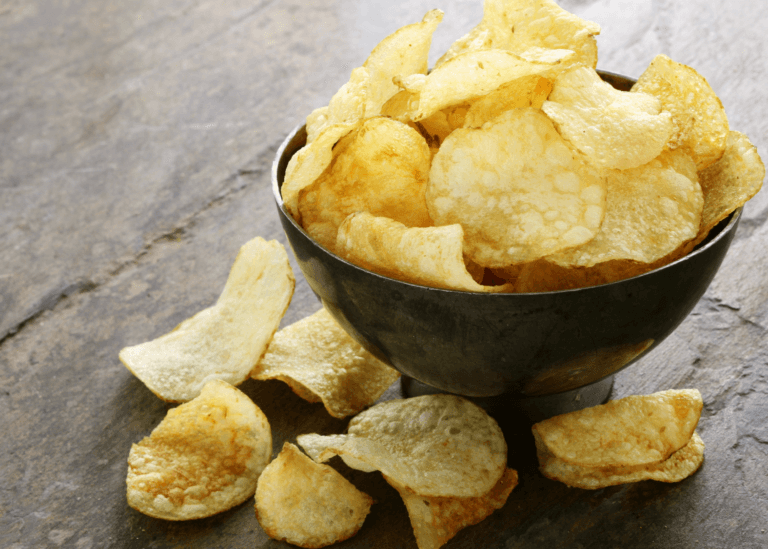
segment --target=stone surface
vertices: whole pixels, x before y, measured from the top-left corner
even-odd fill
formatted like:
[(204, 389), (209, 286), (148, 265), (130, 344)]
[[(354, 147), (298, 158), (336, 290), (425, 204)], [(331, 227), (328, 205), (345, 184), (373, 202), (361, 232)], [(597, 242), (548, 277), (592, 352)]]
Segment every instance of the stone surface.
[[(284, 135), (312, 109), (325, 103), (381, 38), (436, 6), (447, 14), (435, 37), (433, 58), (481, 18), (481, 1), (225, 0), (128, 0), (123, 2), (11, 0), (0, 5), (0, 326), (0, 544), (9, 548), (281, 547), (262, 533), (250, 502), (216, 517), (188, 523), (166, 523), (139, 514), (125, 505), (126, 461), (130, 445), (149, 433), (168, 409), (118, 362), (119, 348), (161, 335), (217, 298), (239, 246), (255, 235), (283, 240), (269, 185), (271, 160)], [(706, 403), (699, 430), (707, 445), (703, 469), (681, 484), (640, 483), (591, 492), (567, 488), (538, 475), (529, 432), (501, 416), (510, 446), (510, 465), (520, 470), (520, 483), (503, 509), (452, 539), (446, 548), (768, 547), (768, 313), (768, 195), (763, 191), (748, 205), (735, 243), (707, 294), (679, 329), (645, 359), (617, 376), (613, 397), (677, 387), (699, 387)], [(599, 68), (637, 77), (657, 52), (699, 69), (721, 96), (733, 128), (745, 132), (768, 158), (768, 4), (746, 0), (567, 0), (561, 5), (602, 25)], [(295, 396), (282, 382), (246, 382), (243, 387), (272, 422), (275, 451), (303, 432), (340, 433), (347, 424)], [(397, 494), (378, 475), (351, 471), (333, 462), (350, 480), (377, 500), (362, 530), (343, 547), (416, 547), (405, 510)], [(284, 325), (315, 311), (320, 305), (297, 270), (297, 289)], [(400, 394), (397, 384), (382, 398)]]

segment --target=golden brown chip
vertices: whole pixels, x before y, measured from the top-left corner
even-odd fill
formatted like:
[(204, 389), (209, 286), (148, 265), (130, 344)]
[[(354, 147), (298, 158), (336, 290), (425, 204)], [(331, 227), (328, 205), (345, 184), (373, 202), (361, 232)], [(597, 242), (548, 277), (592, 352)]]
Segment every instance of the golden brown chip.
[(487, 493), (500, 479), (506, 467), (507, 446), (498, 424), (483, 409), (456, 395), (439, 394), (383, 402), (357, 415), (350, 422), (347, 434), (324, 436), (311, 434), (298, 436), (298, 444), (316, 461), (325, 461), (338, 454), (350, 467), (368, 472), (378, 470), (398, 484), (422, 496), (457, 497), (477, 497)]
[(704, 239), (711, 229), (735, 210), (742, 206), (760, 190), (765, 176), (765, 167), (756, 149), (745, 135), (736, 131), (731, 131), (728, 136), (727, 145), (724, 155), (719, 161), (699, 173), (700, 181), (704, 196), (704, 206), (700, 230), (694, 244)]
[(475, 281), (467, 270), (463, 256), (463, 229), (457, 224), (438, 227), (409, 228), (391, 219), (373, 216), (366, 212), (350, 215), (339, 228), (336, 246), (336, 253), (351, 262), (364, 268), (391, 278), (425, 286), (468, 291), (503, 291), (497, 287), (483, 286)]
[(307, 457), (294, 445), (286, 442), (277, 458), (266, 467), (259, 479), (255, 497), (256, 516), (264, 531), (271, 537), (305, 548), (320, 548), (348, 539), (358, 532), (370, 510), (373, 499), (356, 488), (340, 474), (329, 466), (316, 463)]
[(278, 379), (288, 384), (299, 396), (311, 402), (322, 401), (326, 409), (333, 417), (340, 418), (355, 414), (374, 403), (381, 395), (400, 375), (397, 371), (378, 360), (349, 336), (324, 308), (317, 312), (277, 332), (270, 343), (265, 354), (251, 374), (253, 378), (260, 380)]
[(701, 394), (694, 389), (664, 391), (644, 396), (630, 396), (601, 405), (557, 416), (536, 424), (532, 428), (539, 454), (550, 455), (569, 464), (595, 468), (645, 466), (661, 462), (688, 443), (698, 422), (703, 405)]
[(352, 71), (349, 82), (343, 86), (332, 99), (328, 107), (315, 110), (307, 119), (307, 144), (292, 156), (286, 168), (285, 177), (281, 189), (281, 194), (286, 210), (296, 221), (301, 222), (298, 207), (299, 192), (314, 182), (322, 174), (332, 161), (334, 145), (343, 137), (361, 125), (364, 119), (366, 99), (370, 84), (370, 75), (363, 66)]
[(122, 349), (118, 355), (124, 365), (154, 393), (164, 400), (174, 402), (187, 401), (197, 396), (205, 383), (213, 379), (221, 379), (235, 386), (247, 379), (254, 365), (265, 351), (292, 298), (295, 282), (285, 249), (280, 243), (257, 237), (242, 246), (233, 265), (225, 286), (215, 305), (203, 310), (180, 324), (172, 331), (154, 340)]
[(729, 125), (723, 105), (704, 77), (692, 68), (672, 60), (661, 53), (655, 58), (633, 86), (632, 91), (650, 94), (660, 98), (662, 109), (671, 113), (675, 126), (675, 130), (668, 145), (671, 148), (685, 147), (695, 161), (697, 169), (700, 170), (716, 162), (724, 153), (729, 129)]
[(415, 130), (405, 124), (382, 117), (368, 119), (358, 131), (343, 138), (333, 152), (333, 162), (317, 181), (300, 192), (298, 203), (302, 225), (313, 238), (333, 252), (338, 228), (347, 216), (358, 211), (368, 211), (375, 215), (388, 217), (411, 227), (421, 227), (433, 225), (427, 209), (424, 195), (429, 173), (431, 154), (424, 138)]
[(600, 33), (600, 26), (593, 22), (586, 21), (562, 9), (552, 0), (485, 0), (483, 19), (470, 33), (456, 41), (434, 66), (440, 66), (463, 52), (502, 49), (520, 53), (532, 48), (565, 49), (576, 52), (576, 61), (589, 67), (595, 67), (597, 63), (597, 45), (594, 37)]
[(465, 527), (479, 523), (496, 510), (504, 506), (509, 495), (518, 482), (518, 476), (515, 470), (507, 468), (501, 478), (489, 492), (481, 496), (465, 498), (447, 497), (427, 497), (418, 495), (389, 478), (384, 478), (397, 489), (406, 505), (419, 549), (438, 549)]
[(245, 394), (223, 381), (213, 380), (206, 384), (198, 397), (171, 410), (150, 435), (132, 446), (128, 460), (127, 499), (131, 507), (149, 516), (170, 520), (188, 520), (206, 517), (226, 510), (243, 502), (254, 494), (259, 476), (269, 461), (272, 450), (271, 430), (267, 419), (262, 412)]
[(656, 158), (666, 145), (674, 129), (671, 115), (661, 110), (661, 101), (652, 95), (619, 91), (601, 79), (595, 70), (584, 67), (577, 67), (559, 74), (547, 101), (543, 102), (542, 109), (554, 122), (560, 134), (584, 154), (593, 164), (602, 168), (628, 169), (640, 166)]
[(421, 22), (402, 27), (380, 42), (373, 50), (363, 66), (368, 70), (371, 79), (369, 92), (366, 99), (365, 117), (369, 118), (380, 115), (384, 104), (400, 90), (392, 79), (403, 78), (415, 74), (426, 74), (428, 67), (428, 58), (432, 35), (443, 16), (443, 12), (436, 9), (427, 13)]
[(610, 486), (647, 480), (653, 480), (670, 483), (681, 481), (696, 472), (703, 462), (705, 445), (699, 435), (695, 431), (691, 438), (685, 446), (671, 454), (666, 460), (652, 464), (629, 467), (616, 466), (606, 467), (583, 467), (571, 464), (548, 455), (540, 456), (540, 469), (543, 475), (553, 480), (557, 480), (573, 487), (587, 489), (598, 489)]
[(434, 157), (427, 192), (427, 204), (435, 225), (460, 224), (464, 230), (465, 254), (479, 265), (493, 268), (529, 261), (586, 243), (595, 236), (602, 222), (605, 192), (602, 176), (568, 146), (545, 115), (535, 108), (509, 110), (480, 129), (458, 129), (451, 134)]
[(625, 170), (612, 170), (607, 172), (605, 216), (600, 229), (592, 240), (579, 247), (550, 255), (546, 260), (564, 267), (575, 266), (587, 267), (614, 260), (628, 260), (649, 264), (661, 259), (672, 253), (698, 233), (704, 201), (701, 188), (695, 178), (695, 166), (685, 150), (663, 151), (657, 159), (637, 168)]

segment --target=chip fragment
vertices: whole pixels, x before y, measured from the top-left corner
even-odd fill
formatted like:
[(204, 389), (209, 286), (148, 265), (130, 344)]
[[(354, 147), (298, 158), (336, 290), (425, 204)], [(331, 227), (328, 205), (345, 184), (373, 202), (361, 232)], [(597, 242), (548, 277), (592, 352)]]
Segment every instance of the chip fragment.
[(338, 418), (343, 418), (357, 413), (374, 403), (381, 395), (401, 375), (397, 371), (378, 360), (350, 337), (333, 318), (326, 309), (322, 308), (315, 313), (277, 332), (270, 343), (265, 354), (251, 374), (256, 380), (278, 379), (288, 384), (297, 395), (311, 402), (321, 401), (331, 416)]
[(254, 494), (259, 476), (269, 461), (272, 450), (271, 430), (267, 419), (259, 408), (244, 394), (224, 381), (214, 380), (206, 384), (198, 397), (171, 410), (150, 435), (132, 446), (128, 459), (127, 500), (131, 507), (149, 516), (169, 520), (187, 520), (207, 517), (226, 510), (243, 502)]
[(316, 463), (306, 456), (294, 445), (286, 442), (277, 458), (267, 465), (259, 479), (255, 495), (255, 512), (260, 525), (269, 536), (305, 548), (320, 548), (348, 539), (358, 532), (370, 510), (373, 501), (371, 497), (360, 491), (330, 466)]
[(671, 115), (662, 110), (659, 99), (649, 94), (625, 92), (616, 89), (601, 79), (596, 71), (585, 67), (577, 67), (560, 74), (557, 79), (547, 101), (543, 102), (542, 109), (554, 122), (559, 132), (588, 158), (593, 164), (602, 168), (627, 169), (643, 165), (657, 157), (669, 140), (674, 128)]
[(434, 157), (426, 196), (430, 214), (436, 225), (460, 224), (464, 230), (465, 255), (483, 267), (500, 268), (537, 259), (588, 242), (597, 234), (604, 214), (605, 182), (600, 173), (588, 164), (562, 139), (546, 116), (537, 109), (527, 108), (508, 111), (479, 129), (460, 129), (451, 133)]
[(266, 241), (258, 236), (242, 246), (233, 265), (224, 288), (215, 305), (201, 311), (181, 323), (172, 331), (154, 340), (122, 349), (118, 355), (124, 365), (154, 393), (163, 400), (174, 402), (188, 401), (197, 396), (210, 379), (221, 379), (233, 385), (242, 383), (266, 349), (292, 298), (295, 281), (284, 247), (276, 241)]
[(664, 54), (657, 55), (632, 87), (632, 92), (642, 92), (660, 98), (662, 109), (671, 113), (675, 126), (675, 130), (668, 144), (669, 148), (685, 147), (696, 162), (697, 169), (700, 170), (716, 162), (724, 153), (729, 130), (728, 120), (722, 103), (704, 77), (692, 68), (672, 60)]
[(355, 264), (382, 275), (412, 283), (433, 287), (477, 292), (502, 291), (500, 287), (484, 286), (476, 282), (468, 271), (463, 258), (463, 229), (457, 224), (438, 227), (409, 228), (402, 224), (384, 217), (376, 217), (366, 212), (350, 215), (340, 227), (337, 238), (336, 249), (337, 254)]
[[(683, 478), (697, 469), (703, 455), (703, 443), (693, 436), (700, 417), (703, 404), (700, 392), (694, 389), (664, 391), (644, 396), (630, 396), (601, 405), (554, 417), (536, 424), (532, 427), (542, 473), (551, 478), (582, 487), (596, 487), (647, 478), (678, 479)], [(689, 444), (689, 448), (680, 454), (674, 455)]]
[(417, 131), (405, 124), (381, 116), (367, 120), (360, 129), (341, 140), (334, 151), (332, 164), (315, 182), (301, 191), (298, 204), (302, 226), (316, 240), (331, 251), (335, 249), (338, 228), (347, 216), (358, 211), (368, 211), (375, 215), (388, 217), (411, 227), (422, 227), (432, 225), (424, 196), (430, 168), (431, 153), (425, 140)]
[(496, 510), (504, 506), (510, 493), (518, 483), (518, 476), (515, 470), (507, 468), (502, 476), (490, 491), (482, 496), (462, 498), (452, 497), (429, 497), (418, 495), (389, 478), (385, 478), (400, 494), (406, 506), (419, 549), (438, 549), (464, 528), (481, 522)]
[(398, 484), (422, 496), (453, 497), (477, 497), (488, 493), (500, 479), (506, 468), (507, 446), (498, 424), (483, 409), (456, 395), (438, 394), (384, 402), (376, 405), (354, 417), (350, 422), (347, 434), (325, 436), (312, 434), (298, 436), (298, 443), (315, 461), (323, 462), (338, 454), (350, 467), (368, 472), (378, 470)]
[(560, 7), (552, 0), (485, 0), (482, 21), (466, 35), (455, 42), (434, 66), (438, 67), (463, 52), (499, 49), (522, 52), (534, 47), (550, 49), (567, 49), (576, 52), (576, 60), (583, 65), (594, 68), (597, 63), (597, 46), (595, 38), (600, 32), (600, 26), (593, 22), (584, 20)]

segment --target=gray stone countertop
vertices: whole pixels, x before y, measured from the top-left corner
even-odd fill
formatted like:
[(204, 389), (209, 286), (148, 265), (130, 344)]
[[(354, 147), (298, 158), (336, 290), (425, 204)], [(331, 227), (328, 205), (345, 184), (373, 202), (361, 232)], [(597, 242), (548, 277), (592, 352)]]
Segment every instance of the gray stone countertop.
[[(256, 235), (285, 242), (270, 191), (270, 165), (282, 138), (314, 108), (323, 105), (383, 37), (436, 7), (446, 13), (433, 41), (434, 59), (481, 18), (481, 0), (189, 0), (104, 2), (92, 0), (10, 0), (0, 4), (0, 540), (1, 548), (288, 547), (265, 536), (249, 502), (209, 519), (177, 524), (148, 518), (125, 504), (126, 461), (131, 444), (149, 434), (169, 409), (123, 367), (116, 356), (122, 347), (157, 337), (217, 299), (239, 246)], [(734, 243), (709, 291), (675, 333), (643, 360), (617, 375), (613, 398), (677, 387), (699, 387), (706, 403), (698, 429), (708, 448), (700, 471), (679, 484), (644, 482), (594, 491), (574, 490), (540, 476), (529, 454), (510, 452), (510, 466), (519, 468), (521, 481), (504, 508), (450, 540), (446, 548), (768, 548), (768, 246), (768, 195), (763, 191), (748, 204)], [(768, 3), (751, 0), (562, 0), (561, 6), (602, 25), (599, 68), (636, 77), (659, 52), (702, 72), (721, 98), (733, 128), (746, 133), (766, 158), (768, 149)], [(342, 432), (347, 422), (331, 418), (319, 404), (305, 403), (280, 382), (244, 383), (243, 390), (263, 409), (273, 426), (274, 452), (302, 432)], [(347, 477), (378, 500), (360, 533), (338, 547), (416, 548), (402, 500), (379, 476), (343, 469)], [(297, 321), (320, 307), (294, 263), (298, 286), (283, 325)], [(399, 396), (397, 384), (383, 398)]]

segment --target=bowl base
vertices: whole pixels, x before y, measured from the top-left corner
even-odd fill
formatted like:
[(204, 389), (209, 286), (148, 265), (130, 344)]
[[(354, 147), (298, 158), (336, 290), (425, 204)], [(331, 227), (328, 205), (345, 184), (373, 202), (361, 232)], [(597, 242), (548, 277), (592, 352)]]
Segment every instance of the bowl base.
[[(501, 395), (494, 397), (464, 397), (485, 409), (493, 416), (507, 416), (511, 415), (522, 416), (530, 422), (535, 423), (554, 416), (590, 407), (605, 403), (609, 399), (614, 383), (614, 376), (610, 375), (597, 382), (573, 390), (551, 395), (528, 397), (509, 395)], [(400, 378), (403, 393), (409, 397), (419, 396), (445, 392), (404, 375)]]

